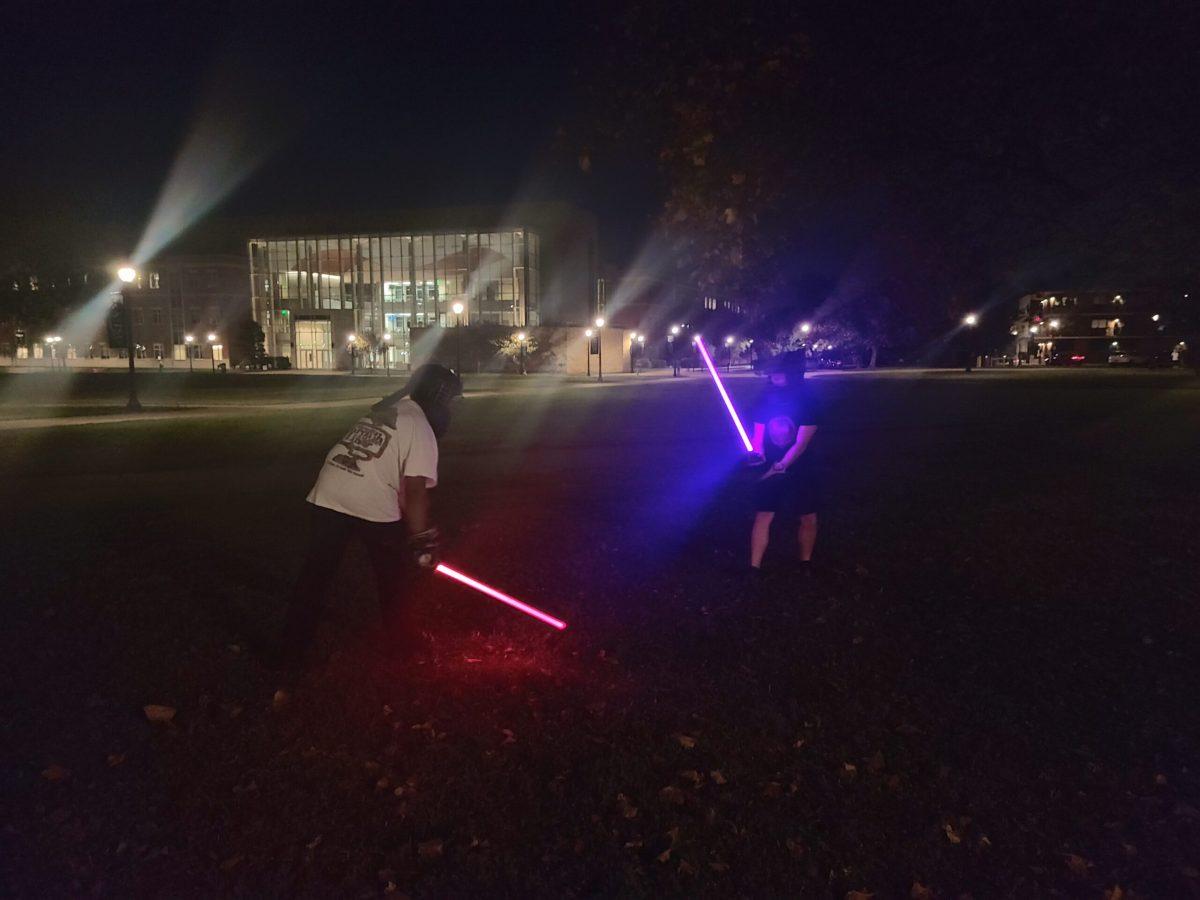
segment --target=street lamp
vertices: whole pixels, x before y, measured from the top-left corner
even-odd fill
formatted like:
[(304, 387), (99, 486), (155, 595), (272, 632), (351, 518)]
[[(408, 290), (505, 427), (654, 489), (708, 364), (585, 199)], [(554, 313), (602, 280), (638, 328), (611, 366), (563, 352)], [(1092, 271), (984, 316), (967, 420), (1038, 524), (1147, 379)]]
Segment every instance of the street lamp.
[(733, 336), (726, 336), (724, 343), (727, 349), (727, 373), (731, 372), (732, 350), (735, 339)]
[[(974, 343), (973, 339), (968, 339), (967, 359), (965, 365), (965, 372), (969, 374), (972, 370), (974, 366)], [(969, 313), (963, 319), (963, 324), (969, 328), (974, 329), (978, 322), (977, 314)]]
[(590, 379), (591, 370), (590, 372), (591, 345), (591, 341), (595, 332), (590, 328), (585, 330), (584, 334), (587, 341), (585, 354), (587, 363), (587, 375)]
[(1055, 330), (1059, 329), (1060, 325), (1060, 321), (1057, 319), (1051, 319), (1048, 324), (1050, 329)]
[(216, 369), (215, 362), (215, 357), (216, 349), (222, 345), (214, 343), (217, 341), (217, 336), (215, 333), (209, 332), (206, 337), (207, 342), (210, 346), (210, 361), (212, 370), (215, 374)]
[(1160, 315), (1156, 313), (1151, 316), (1151, 320), (1154, 322), (1158, 322), (1160, 319)]
[(189, 364), (189, 373), (193, 373), (193, 355), (194, 357), (192, 346), (195, 339), (193, 335), (189, 334), (184, 336), (186, 352)]
[(350, 375), (355, 375), (356, 350), (356, 342), (357, 338), (354, 333), (347, 334), (347, 347), (350, 355), (351, 363)]
[[(136, 391), (135, 356), (136, 351), (133, 333), (131, 313), (126, 289), (122, 288), (120, 292), (122, 307), (122, 315), (127, 347), (129, 380), (129, 398), (126, 407), (128, 411), (137, 412), (142, 410)], [(136, 270), (129, 266), (122, 266), (117, 272), (119, 280), (125, 285), (131, 284), (137, 277)]]
[(810, 333), (812, 327), (809, 322), (803, 322), (800, 327), (801, 332), (806, 335)]
[(598, 381), (603, 382), (603, 358), (602, 354), (603, 348), (603, 342), (602, 329), (606, 323), (604, 317), (598, 317), (594, 320), (594, 324), (597, 330), (598, 358)]
[(465, 310), (464, 304), (460, 302), (455, 302), (451, 308), (456, 317), (455, 334), (456, 356), (456, 372), (461, 375), (461, 334), (459, 330), (462, 325), (462, 315)]
[(516, 339), (519, 343), (520, 375), (527, 375), (526, 361), (527, 347), (527, 336), (525, 332), (521, 331), (516, 334)]
[(391, 332), (385, 332), (382, 339), (384, 343), (383, 347), (385, 360), (385, 378), (390, 377), (390, 362), (391, 342), (393, 338)]

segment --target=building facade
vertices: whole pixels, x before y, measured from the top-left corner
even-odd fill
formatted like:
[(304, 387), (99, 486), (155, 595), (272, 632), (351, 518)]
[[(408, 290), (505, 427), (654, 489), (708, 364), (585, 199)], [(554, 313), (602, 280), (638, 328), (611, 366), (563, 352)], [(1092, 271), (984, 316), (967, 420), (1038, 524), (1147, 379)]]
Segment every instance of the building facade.
[(1010, 330), (1014, 343), (1014, 355), (1018, 361), (1036, 364), (1066, 364), (1107, 363), (1111, 358), (1125, 361), (1168, 362), (1183, 349), (1181, 331), (1183, 305), (1190, 301), (1187, 294), (1161, 289), (1122, 291), (1111, 290), (1051, 291), (1031, 293), (1019, 298), (1017, 315)]
[(15, 365), (68, 365), (102, 366), (128, 358), (126, 340), (114, 341), (106, 323), (109, 311), (123, 294), (128, 303), (136, 358), (171, 368), (189, 367), (188, 358), (226, 362), (245, 349), (244, 327), (250, 318), (249, 268), (243, 255), (164, 255), (139, 268), (136, 279), (129, 286), (117, 282), (110, 265), (80, 266), (72, 274), (39, 281), (31, 275), (34, 298), (65, 285), (75, 289), (43, 317), (15, 316), (7, 330), (0, 329), (0, 353), (9, 356)]

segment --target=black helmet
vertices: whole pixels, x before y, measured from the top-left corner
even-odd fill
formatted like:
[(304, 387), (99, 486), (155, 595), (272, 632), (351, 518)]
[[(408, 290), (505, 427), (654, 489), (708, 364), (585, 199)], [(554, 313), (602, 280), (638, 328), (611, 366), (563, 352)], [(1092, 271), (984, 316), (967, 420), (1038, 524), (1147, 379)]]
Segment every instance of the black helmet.
[(409, 397), (420, 406), (436, 436), (440, 437), (449, 425), (451, 400), (463, 393), (462, 379), (453, 370), (437, 364), (429, 363), (416, 368), (403, 388), (379, 401), (371, 410), (376, 414), (384, 414), (401, 399)]
[(768, 375), (778, 373), (793, 377), (803, 378), (806, 370), (806, 356), (804, 350), (793, 350), (777, 354), (768, 361), (763, 368)]

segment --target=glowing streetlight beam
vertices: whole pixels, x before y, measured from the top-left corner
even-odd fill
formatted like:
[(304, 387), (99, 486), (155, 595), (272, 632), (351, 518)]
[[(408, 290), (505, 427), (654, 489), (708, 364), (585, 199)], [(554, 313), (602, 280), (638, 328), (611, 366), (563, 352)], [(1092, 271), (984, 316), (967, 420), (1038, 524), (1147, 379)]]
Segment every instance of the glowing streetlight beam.
[(747, 452), (753, 452), (753, 445), (717, 372), (714, 364), (701, 336), (697, 335), (694, 341), (712, 377), (720, 395), (739, 434), (741, 441)]
[(518, 600), (500, 591), (443, 564), (439, 564), (435, 569), (438, 573), (455, 580), (475, 590), (514, 608), (560, 631), (567, 628), (567, 623)]

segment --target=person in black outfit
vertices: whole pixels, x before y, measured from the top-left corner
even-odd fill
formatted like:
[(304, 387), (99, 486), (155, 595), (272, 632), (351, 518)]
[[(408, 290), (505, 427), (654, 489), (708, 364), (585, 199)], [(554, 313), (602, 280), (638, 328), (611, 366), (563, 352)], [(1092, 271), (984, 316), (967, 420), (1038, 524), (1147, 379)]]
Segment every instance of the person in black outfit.
[(818, 430), (818, 417), (815, 405), (805, 389), (803, 350), (773, 359), (766, 367), (771, 383), (753, 415), (753, 427), (751, 464), (767, 467), (754, 485), (752, 498), (755, 516), (751, 534), (750, 565), (753, 572), (759, 572), (769, 541), (771, 526), (777, 514), (798, 519), (799, 559), (807, 572), (811, 562), (818, 530), (818, 483), (812, 467), (811, 443)]

